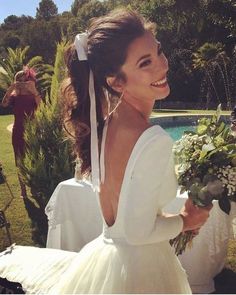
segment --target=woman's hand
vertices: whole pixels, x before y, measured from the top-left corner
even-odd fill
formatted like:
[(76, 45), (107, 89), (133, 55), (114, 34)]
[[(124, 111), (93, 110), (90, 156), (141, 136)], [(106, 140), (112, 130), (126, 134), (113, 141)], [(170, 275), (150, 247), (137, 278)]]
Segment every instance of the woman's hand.
[(190, 199), (188, 199), (182, 209), (180, 214), (183, 219), (183, 232), (185, 231), (194, 230), (197, 232), (204, 224), (207, 220), (209, 216), (209, 212), (213, 206), (214, 205), (208, 205), (210, 206), (200, 208), (200, 207), (194, 205)]

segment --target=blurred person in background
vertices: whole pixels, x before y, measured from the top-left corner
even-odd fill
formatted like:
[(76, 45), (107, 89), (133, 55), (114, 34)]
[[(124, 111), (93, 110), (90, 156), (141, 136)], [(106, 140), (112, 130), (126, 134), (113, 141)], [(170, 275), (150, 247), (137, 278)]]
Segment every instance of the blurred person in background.
[[(25, 145), (24, 136), (24, 124), (27, 117), (32, 119), (35, 111), (41, 100), (41, 97), (39, 93), (36, 88), (36, 74), (34, 70), (26, 66), (24, 69), (16, 73), (14, 79), (14, 83), (8, 88), (4, 97), (2, 101), (2, 106), (5, 107), (11, 106), (13, 110), (14, 117), (14, 121), (12, 133), (12, 142), (15, 158), (16, 167), (18, 165), (19, 160), (24, 156)], [(26, 199), (27, 195), (26, 188), (19, 174), (18, 176), (21, 189), (21, 197)]]

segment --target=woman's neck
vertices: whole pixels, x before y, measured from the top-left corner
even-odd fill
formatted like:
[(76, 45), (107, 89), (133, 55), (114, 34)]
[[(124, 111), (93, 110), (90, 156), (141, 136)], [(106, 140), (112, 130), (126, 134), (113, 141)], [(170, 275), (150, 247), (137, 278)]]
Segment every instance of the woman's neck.
[(135, 101), (130, 100), (126, 100), (124, 97), (121, 103), (125, 108), (129, 108), (136, 112), (147, 122), (149, 122), (149, 118), (151, 114), (154, 104), (154, 102), (150, 101), (139, 101), (135, 100)]

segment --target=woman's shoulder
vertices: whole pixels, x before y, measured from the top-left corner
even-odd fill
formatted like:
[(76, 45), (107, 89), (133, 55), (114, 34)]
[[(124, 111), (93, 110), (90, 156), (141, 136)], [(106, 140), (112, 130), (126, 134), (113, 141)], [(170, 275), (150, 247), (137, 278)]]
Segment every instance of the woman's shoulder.
[(135, 144), (130, 156), (127, 167), (127, 172), (126, 176), (129, 180), (135, 177), (143, 181), (147, 176), (148, 182), (156, 181), (160, 178), (163, 173), (166, 173), (166, 169), (172, 168), (168, 163), (172, 163), (173, 157), (172, 151), (173, 143), (172, 139), (169, 136), (160, 126), (154, 125), (144, 130), (144, 131), (140, 136)]
[(139, 141), (141, 145), (146, 143), (146, 145), (150, 145), (151, 144), (147, 144), (147, 141), (153, 142), (153, 145), (158, 144), (163, 142), (167, 144), (173, 145), (173, 141), (169, 135), (161, 126), (157, 125), (145, 125), (140, 128), (127, 129), (127, 132), (126, 137), (130, 136), (135, 143), (139, 143)]
[[(144, 162), (148, 163), (148, 162), (152, 165), (158, 162), (167, 161), (172, 154), (173, 141), (167, 132), (163, 128), (158, 125), (153, 125), (141, 130), (140, 128), (139, 130), (130, 132), (130, 137), (128, 140), (128, 133), (126, 139), (127, 145), (131, 144), (132, 148), (132, 152), (130, 156), (133, 163), (138, 162)], [(124, 147), (126, 145), (124, 140)]]

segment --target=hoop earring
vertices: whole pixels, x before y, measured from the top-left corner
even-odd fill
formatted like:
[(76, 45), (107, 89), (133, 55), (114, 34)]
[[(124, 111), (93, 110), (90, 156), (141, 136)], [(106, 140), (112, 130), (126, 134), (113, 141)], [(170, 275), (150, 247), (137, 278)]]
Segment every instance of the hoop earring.
[(121, 103), (122, 101), (123, 96), (124, 98), (124, 90), (123, 90), (119, 98), (118, 97), (118, 102), (117, 102), (115, 107), (114, 108), (109, 114), (109, 116), (116, 110)]
[(122, 100), (124, 96), (124, 92), (126, 91), (123, 90), (119, 98), (118, 104), (119, 103), (122, 101)]

